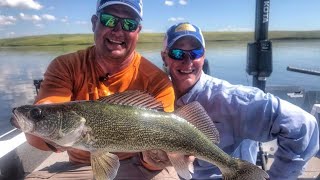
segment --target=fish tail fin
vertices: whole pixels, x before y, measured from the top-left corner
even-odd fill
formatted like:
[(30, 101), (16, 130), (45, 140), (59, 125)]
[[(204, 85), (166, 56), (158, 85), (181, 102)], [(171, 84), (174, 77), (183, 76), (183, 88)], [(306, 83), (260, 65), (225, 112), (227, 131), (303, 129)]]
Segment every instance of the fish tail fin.
[(195, 101), (181, 107), (177, 109), (174, 113), (180, 117), (184, 118), (186, 120), (191, 124), (194, 126), (209, 138), (214, 144), (218, 144), (220, 140), (219, 139), (219, 133), (211, 118), (208, 115), (206, 111), (200, 103), (196, 101)]
[(234, 169), (230, 169), (224, 168), (226, 169), (221, 169), (222, 174), (224, 179), (241, 180), (245, 179), (264, 180), (269, 178), (269, 175), (263, 170), (253, 164), (249, 163), (249, 162), (238, 159), (237, 160), (236, 159), (238, 168)]
[(174, 153), (167, 153), (168, 157), (170, 160), (172, 164), (179, 176), (187, 180), (191, 179), (192, 177), (191, 173), (194, 173), (194, 168), (193, 164), (194, 158), (189, 158), (189, 156), (186, 156), (182, 154)]
[(96, 180), (107, 180), (105, 179), (111, 180), (115, 178), (117, 174), (118, 169), (120, 165), (120, 163), (118, 158), (119, 157), (115, 155), (108, 152), (102, 151), (91, 152), (91, 164), (94, 176)]

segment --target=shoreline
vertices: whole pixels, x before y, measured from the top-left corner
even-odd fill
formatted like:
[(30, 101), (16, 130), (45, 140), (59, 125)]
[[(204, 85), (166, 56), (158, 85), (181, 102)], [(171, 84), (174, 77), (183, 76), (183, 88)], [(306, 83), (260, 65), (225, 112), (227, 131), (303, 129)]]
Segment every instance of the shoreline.
[[(29, 46), (55, 46), (78, 45), (89, 45), (93, 44), (93, 34), (52, 34), (48, 35), (30, 36), (12, 38), (0, 39), (0, 47), (6, 47)], [(320, 40), (320, 30), (316, 31), (270, 31), (268, 34), (269, 40), (274, 41), (280, 41), (284, 40), (288, 41), (295, 40)], [(254, 32), (203, 32), (204, 37), (207, 42), (216, 42), (239, 41), (254, 42)], [(164, 33), (140, 33), (138, 44), (149, 43), (162, 43), (164, 37)]]
[[(12, 43), (4, 44), (6, 45), (1, 44), (1, 38), (0, 41), (0, 48), (5, 48), (32, 47), (49, 47), (74, 46), (89, 46), (93, 45), (93, 42), (83, 43), (78, 44), (66, 43), (62, 43), (44, 44), (28, 44), (30, 43), (24, 44), (16, 44)], [(269, 38), (270, 41), (305, 41), (316, 40), (314, 41), (320, 40), (320, 36), (319, 38)], [(253, 40), (206, 40), (207, 43), (227, 42), (243, 42), (247, 43), (249, 42), (253, 42)], [(138, 42), (138, 45), (148, 44), (161, 43), (163, 43), (159, 41), (155, 41), (151, 42)]]

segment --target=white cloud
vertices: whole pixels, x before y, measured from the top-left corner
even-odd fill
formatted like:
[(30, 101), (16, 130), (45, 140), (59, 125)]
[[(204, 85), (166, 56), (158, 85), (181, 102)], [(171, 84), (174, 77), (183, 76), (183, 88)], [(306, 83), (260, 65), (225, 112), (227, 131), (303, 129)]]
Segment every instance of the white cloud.
[(33, 0), (0, 0), (0, 8), (1, 6), (6, 7), (16, 8), (27, 9), (31, 9), (40, 10), (43, 6), (37, 2), (36, 2)]
[(55, 16), (48, 14), (43, 14), (42, 17), (44, 20), (53, 21), (57, 20), (56, 19)]
[(63, 17), (60, 21), (62, 21), (60, 22), (67, 24), (65, 25), (69, 25), (70, 24), (68, 18), (68, 16)]
[(49, 21), (55, 21), (56, 19), (56, 17), (52, 15), (48, 14), (44, 14), (40, 16), (38, 15), (30, 15), (22, 13), (19, 14), (20, 18), (21, 19), (27, 21), (39, 22), (44, 20)]
[(172, 17), (167, 20), (171, 22), (183, 21), (186, 20), (182, 17)]
[(184, 5), (188, 4), (187, 3), (187, 0), (179, 0), (179, 4)]
[(5, 34), (7, 35), (5, 36), (9, 37), (13, 37), (17, 34), (14, 32), (9, 32)]
[(165, 5), (169, 6), (173, 6), (174, 4), (174, 2), (170, 0), (165, 0)]
[[(164, 3), (166, 6), (174, 6), (175, 5), (175, 1), (173, 0), (165, 0)], [(179, 0), (178, 3), (178, 4), (183, 5), (187, 5), (188, 3), (188, 1), (186, 0)]]
[(38, 28), (42, 28), (41, 29), (45, 27), (45, 25), (43, 24), (36, 24), (34, 25)]
[(41, 21), (42, 20), (40, 16), (36, 15), (27, 15), (23, 13), (20, 13), (19, 15), (22, 20), (31, 21)]
[(89, 23), (86, 21), (76, 21), (75, 24), (83, 25), (87, 25)]
[(12, 16), (4, 16), (0, 15), (0, 26), (3, 25), (11, 25), (15, 24), (16, 18), (15, 18)]
[(61, 21), (61, 22), (66, 23), (68, 22), (68, 18), (64, 17), (66, 18), (62, 18)]

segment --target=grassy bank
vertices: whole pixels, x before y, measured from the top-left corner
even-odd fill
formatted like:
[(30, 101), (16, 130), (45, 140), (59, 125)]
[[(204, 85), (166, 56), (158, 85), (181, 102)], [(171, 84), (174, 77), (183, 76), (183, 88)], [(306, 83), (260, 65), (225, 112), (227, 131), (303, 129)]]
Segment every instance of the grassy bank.
[[(0, 39), (0, 46), (4, 47), (9, 46), (52, 46), (75, 45), (88, 45), (93, 44), (93, 34), (58, 34), (56, 35), (52, 35), (32, 36), (4, 39)], [(204, 32), (204, 36), (207, 41), (253, 41), (254, 37), (254, 32)], [(272, 31), (268, 33), (271, 40), (286, 40), (316, 39), (320, 39), (320, 31)], [(162, 42), (164, 33), (140, 33), (139, 43), (147, 43)]]

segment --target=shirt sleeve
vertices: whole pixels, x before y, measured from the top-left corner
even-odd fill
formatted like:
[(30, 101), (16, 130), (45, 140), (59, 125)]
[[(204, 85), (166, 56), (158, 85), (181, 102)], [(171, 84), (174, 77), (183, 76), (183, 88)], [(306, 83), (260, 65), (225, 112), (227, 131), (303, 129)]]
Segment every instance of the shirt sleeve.
[(174, 107), (175, 97), (174, 90), (172, 84), (167, 75), (161, 72), (153, 79), (152, 80), (148, 87), (149, 90), (147, 91), (152, 92), (156, 99), (162, 102), (163, 106), (165, 112), (172, 112), (174, 111)]
[(279, 115), (275, 120), (271, 129), (272, 134), (276, 135), (278, 142), (278, 149), (275, 154), (275, 158), (274, 162), (271, 167), (269, 173), (272, 179), (296, 179), (302, 172), (304, 167), (309, 159), (311, 159), (319, 149), (319, 131), (317, 123), (315, 118), (310, 114), (304, 111), (298, 107), (293, 105), (286, 101), (279, 99)]
[(164, 111), (167, 112), (173, 112), (174, 110), (174, 101), (175, 97), (173, 87), (169, 86), (167, 87), (161, 91), (157, 96), (156, 94), (156, 98), (162, 102), (163, 103)]
[(238, 114), (241, 119), (239, 125), (241, 130), (239, 136), (263, 142), (277, 139), (278, 148), (274, 156), (274, 161), (268, 173), (269, 173), (271, 179), (296, 179), (301, 173), (307, 161), (315, 155), (319, 148), (319, 129), (315, 117), (298, 107), (286, 101), (279, 99), (271, 94), (267, 94), (257, 89), (255, 91), (247, 96), (240, 96), (236, 98), (233, 105), (239, 108)]
[(72, 91), (73, 89), (72, 84), (73, 86), (73, 82), (71, 79), (72, 74), (69, 69), (68, 66), (64, 60), (65, 59), (61, 59), (57, 58), (58, 59), (53, 60), (48, 67), (46, 72), (45, 72), (43, 81), (41, 84), (39, 93), (37, 97), (36, 96), (35, 104), (45, 103), (47, 102), (51, 103), (66, 102), (71, 100)]

